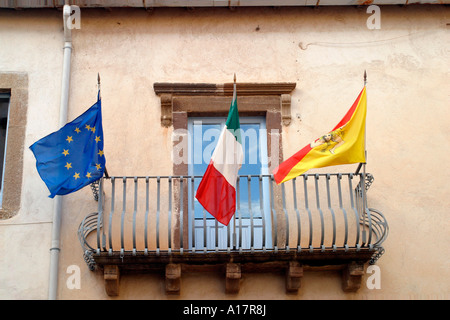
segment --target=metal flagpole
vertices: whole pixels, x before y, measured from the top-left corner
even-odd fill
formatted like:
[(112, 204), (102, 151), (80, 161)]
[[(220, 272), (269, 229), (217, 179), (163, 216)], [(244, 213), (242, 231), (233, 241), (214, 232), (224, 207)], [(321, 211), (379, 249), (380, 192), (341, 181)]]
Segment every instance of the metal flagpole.
[[(103, 178), (99, 178), (101, 179), (97, 180), (98, 184), (98, 191), (97, 199), (98, 203), (97, 232), (98, 236), (100, 234), (99, 230), (101, 227), (102, 231), (102, 235), (101, 242), (99, 236), (97, 239), (98, 246), (98, 250), (100, 249), (100, 245), (105, 252), (106, 250), (106, 239), (105, 228), (103, 228), (103, 209), (102, 211), (104, 201), (103, 182)], [(101, 86), (100, 75), (98, 72), (98, 100), (101, 100)], [(109, 178), (109, 176), (106, 167), (106, 163), (105, 165), (104, 174), (105, 178)]]
[[(363, 231), (362, 235), (363, 241), (363, 246), (366, 242), (366, 232), (365, 228), (366, 224), (366, 219), (368, 214), (366, 211), (367, 207), (366, 188), (366, 167), (367, 159), (366, 138), (366, 124), (365, 126), (364, 139), (364, 143), (365, 161), (363, 164), (362, 181), (361, 185), (362, 199), (362, 205)], [(364, 87), (366, 87), (367, 81), (367, 73), (365, 69), (364, 74)], [(367, 98), (367, 94), (366, 92), (366, 96)], [(369, 241), (370, 243), (370, 238)]]
[[(237, 239), (236, 234), (236, 211), (233, 216), (233, 222), (234, 220), (233, 227), (233, 249), (236, 250)], [(233, 90), (233, 94), (232, 99), (234, 99), (235, 93), (237, 96), (236, 89), (236, 75), (234, 72), (234, 79)]]
[[(98, 74), (98, 99), (101, 99), (101, 85), (99, 72)], [(104, 174), (106, 178), (109, 178), (109, 175), (105, 164), (105, 167)]]
[(98, 91), (99, 97), (97, 98), (101, 99), (101, 89), (100, 80), (100, 76), (98, 72)]

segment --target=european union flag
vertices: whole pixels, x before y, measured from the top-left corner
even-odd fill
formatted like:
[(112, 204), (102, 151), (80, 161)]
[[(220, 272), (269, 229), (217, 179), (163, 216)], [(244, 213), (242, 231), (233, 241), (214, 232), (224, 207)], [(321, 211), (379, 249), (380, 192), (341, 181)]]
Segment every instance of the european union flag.
[(36, 158), (36, 166), (40, 176), (47, 186), (50, 192), (50, 198), (54, 198), (55, 195), (65, 195), (78, 190), (91, 183), (96, 181), (102, 177), (105, 169), (105, 158), (103, 150), (104, 143), (103, 138), (102, 120), (101, 111), (101, 100), (99, 94), (97, 102), (81, 115), (73, 121), (68, 123), (59, 130), (41, 139), (29, 147)]

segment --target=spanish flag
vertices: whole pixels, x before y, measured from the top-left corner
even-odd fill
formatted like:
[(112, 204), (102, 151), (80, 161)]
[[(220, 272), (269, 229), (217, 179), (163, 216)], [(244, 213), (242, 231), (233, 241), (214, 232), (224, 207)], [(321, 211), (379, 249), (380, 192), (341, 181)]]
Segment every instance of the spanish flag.
[(312, 142), (283, 162), (273, 171), (275, 180), (277, 184), (282, 183), (300, 175), (313, 168), (319, 168), (336, 165), (356, 163), (365, 163), (365, 126), (367, 102), (366, 95), (366, 87), (364, 87), (356, 100), (340, 122), (331, 131)]

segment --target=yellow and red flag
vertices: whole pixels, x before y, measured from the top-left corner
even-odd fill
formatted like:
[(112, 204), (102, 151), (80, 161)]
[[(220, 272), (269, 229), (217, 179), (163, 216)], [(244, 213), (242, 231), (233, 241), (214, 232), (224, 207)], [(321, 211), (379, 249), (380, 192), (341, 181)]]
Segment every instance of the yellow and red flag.
[(313, 168), (319, 168), (336, 165), (356, 163), (365, 163), (365, 126), (367, 102), (366, 95), (366, 87), (364, 87), (351, 107), (340, 122), (327, 134), (320, 137), (309, 144), (279, 165), (274, 171), (274, 178), (277, 184), (283, 183), (300, 175)]

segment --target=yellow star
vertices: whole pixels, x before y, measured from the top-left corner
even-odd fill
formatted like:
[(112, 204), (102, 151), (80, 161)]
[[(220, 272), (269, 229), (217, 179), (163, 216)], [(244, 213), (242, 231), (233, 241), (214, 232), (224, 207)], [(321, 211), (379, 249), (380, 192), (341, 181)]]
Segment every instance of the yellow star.
[(79, 178), (80, 178), (80, 177), (79, 173), (75, 173), (73, 177), (75, 178), (75, 180)]
[(65, 156), (69, 155), (69, 151), (65, 149), (64, 148), (62, 154), (66, 155)]
[(67, 169), (68, 171), (71, 167), (72, 169), (72, 163), (69, 163), (67, 161), (65, 166)]
[(91, 126), (91, 130), (94, 134), (96, 129), (95, 128), (95, 127), (96, 126), (92, 127)]
[(99, 150), (98, 154), (100, 157), (103, 156), (104, 153), (103, 150)]
[(100, 137), (98, 136), (96, 136), (95, 140), (98, 144), (99, 141), (101, 141)]
[(73, 130), (77, 132), (77, 134), (81, 132), (81, 131), (77, 126), (76, 128), (77, 129)]
[(67, 136), (66, 142), (67, 140), (68, 142), (69, 143), (73, 141), (72, 136)]
[(100, 164), (96, 164), (97, 171), (98, 170), (102, 169), (101, 168), (101, 165)]
[(91, 178), (91, 174), (89, 171), (86, 175), (87, 178)]
[(88, 125), (87, 125), (84, 127), (88, 130), (91, 130), (91, 127)]

